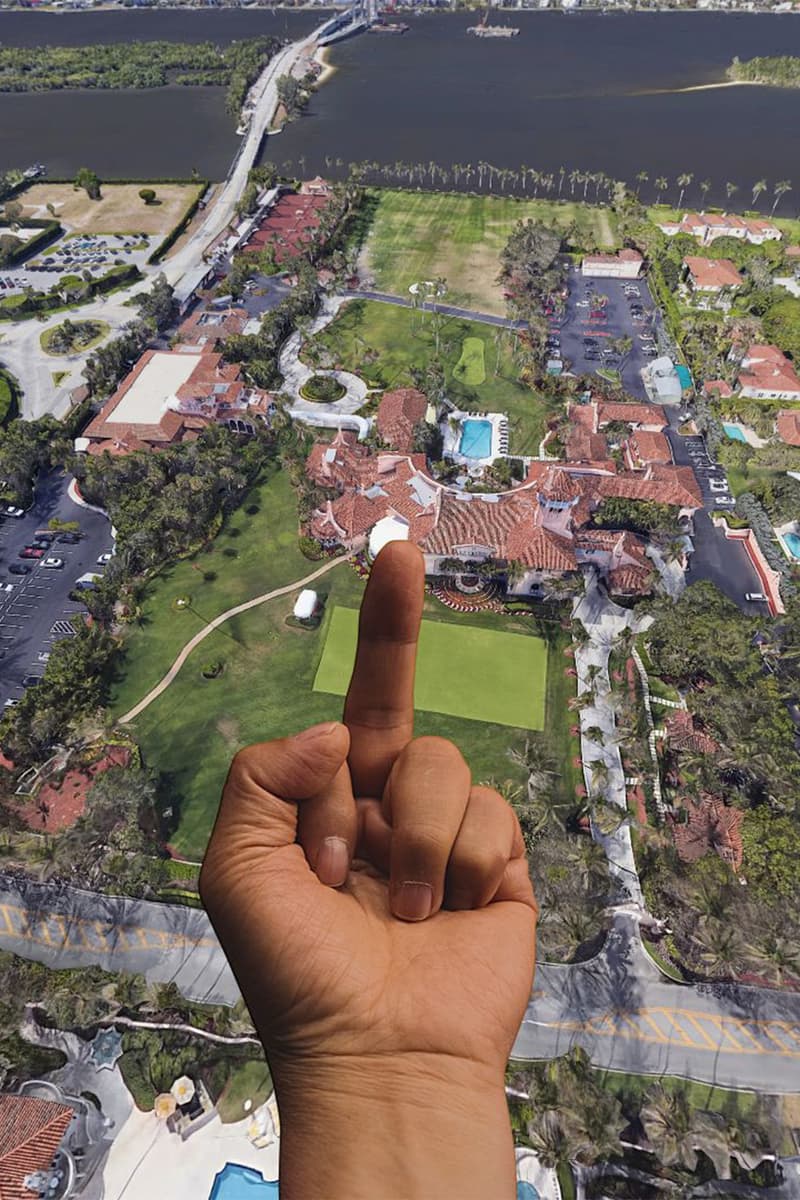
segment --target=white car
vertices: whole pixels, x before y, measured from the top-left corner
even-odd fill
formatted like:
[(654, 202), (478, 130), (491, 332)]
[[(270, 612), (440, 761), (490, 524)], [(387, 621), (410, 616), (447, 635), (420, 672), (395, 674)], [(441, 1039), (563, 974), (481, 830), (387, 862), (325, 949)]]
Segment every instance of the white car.
[(98, 556), (97, 561), (98, 565), (105, 565), (109, 563), (112, 557), (112, 552), (105, 552)]
[(728, 485), (726, 481), (722, 480), (711, 479), (709, 482), (709, 489), (715, 492), (728, 492)]
[(42, 652), (38, 654), (38, 661), (41, 663), (45, 663), (49, 661), (50, 656), (50, 652)]
[(752, 602), (763, 602), (767, 601), (767, 596), (761, 592), (755, 592), (751, 593), (745, 593), (745, 600)]
[(48, 556), (42, 560), (41, 565), (43, 568), (54, 569), (61, 569), (64, 565), (64, 560), (61, 558), (53, 556)]
[(22, 518), (24, 515), (24, 510), (18, 507), (11, 505), (4, 505), (0, 510), (0, 516), (15, 518)]
[(587, 308), (591, 306), (588, 300), (584, 300), (582, 301), (576, 301), (576, 308)]

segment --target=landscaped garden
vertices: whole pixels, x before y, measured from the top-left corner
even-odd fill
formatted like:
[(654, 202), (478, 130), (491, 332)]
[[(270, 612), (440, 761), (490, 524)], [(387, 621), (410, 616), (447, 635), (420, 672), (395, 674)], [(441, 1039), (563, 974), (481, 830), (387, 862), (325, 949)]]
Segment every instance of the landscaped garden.
[(505, 301), (497, 278), (500, 267), (500, 253), (517, 221), (531, 218), (564, 230), (574, 225), (590, 245), (613, 246), (616, 241), (614, 214), (608, 210), (568, 200), (562, 202), (534, 199), (518, 200), (507, 197), (400, 191), (379, 191), (373, 223), (366, 244), (368, 269), (374, 274), (376, 288), (404, 296), (413, 282), (443, 277), (448, 284), (447, 302), (499, 315), (505, 314)]
[[(312, 346), (323, 353), (330, 364), (354, 372), (376, 386), (391, 388), (416, 385), (427, 388), (438, 358), (444, 371), (444, 388), (449, 399), (464, 411), (492, 411), (508, 414), (511, 453), (536, 455), (548, 418), (557, 408), (519, 380), (519, 369), (515, 361), (515, 341), (511, 332), (459, 318), (434, 315), (377, 302), (354, 300), (342, 308), (336, 318), (313, 339)], [(484, 379), (478, 382), (482, 358)]]
[(97, 320), (74, 321), (67, 319), (61, 323), (43, 332), (40, 336), (40, 344), (45, 353), (53, 355), (65, 355), (89, 350), (101, 342), (110, 333), (110, 327), (106, 322)]
[[(313, 689), (335, 611), (358, 609), (365, 584), (349, 565), (341, 564), (313, 584), (326, 607), (319, 629), (305, 629), (289, 622), (296, 594), (291, 593), (231, 619), (202, 642), (167, 690), (137, 717), (131, 728), (142, 749), (144, 762), (157, 767), (165, 780), (175, 814), (171, 843), (182, 856), (198, 859), (203, 853), (229, 762), (234, 752), (248, 743), (288, 734), (315, 722), (341, 717), (342, 695)], [(431, 596), (425, 596), (425, 636), (434, 648), (429, 677), (439, 670), (438, 688), (458, 714), (419, 710), (416, 731), (450, 737), (463, 751), (476, 779), (520, 785), (526, 775), (524, 765), (509, 758), (509, 749), (524, 745), (525, 731), (514, 726), (515, 712), (529, 710), (529, 728), (544, 728), (558, 783), (572, 799), (578, 775), (573, 764), (577, 743), (570, 732), (576, 716), (568, 707), (576, 687), (564, 651), (570, 636), (555, 622), (536, 624), (530, 615), (478, 612), (459, 617)], [(124, 714), (161, 679), (185, 643), (214, 616), (234, 605), (310, 574), (316, 568), (297, 549), (295, 498), (286, 473), (280, 471), (254, 489), (241, 508), (230, 516), (210, 548), (169, 568), (150, 584), (137, 619), (131, 624), (111, 707), (115, 716)], [(495, 670), (494, 708), (479, 715), (477, 708), (497, 646), (503, 655)], [(482, 666), (466, 680), (464, 663), (477, 653)], [(206, 678), (209, 663), (221, 668)]]

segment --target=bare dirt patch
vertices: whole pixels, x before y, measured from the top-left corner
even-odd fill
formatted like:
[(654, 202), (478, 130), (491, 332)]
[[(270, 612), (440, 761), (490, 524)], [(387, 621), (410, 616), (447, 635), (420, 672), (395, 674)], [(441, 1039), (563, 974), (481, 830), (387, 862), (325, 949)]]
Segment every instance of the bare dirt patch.
[(98, 233), (144, 233), (164, 236), (180, 221), (190, 204), (202, 189), (199, 184), (153, 184), (159, 204), (145, 205), (137, 193), (145, 184), (103, 184), (101, 199), (92, 201), (83, 190), (74, 190), (71, 184), (35, 183), (18, 198), (24, 205), (24, 217), (48, 218), (47, 204), (53, 205), (57, 219), (70, 231)]

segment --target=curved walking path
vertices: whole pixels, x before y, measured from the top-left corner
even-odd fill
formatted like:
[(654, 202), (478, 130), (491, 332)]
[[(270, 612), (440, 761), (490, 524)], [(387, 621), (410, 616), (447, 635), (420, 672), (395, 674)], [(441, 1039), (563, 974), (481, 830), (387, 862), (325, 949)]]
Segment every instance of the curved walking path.
[(145, 696), (142, 700), (118, 720), (118, 724), (126, 724), (133, 720), (169, 687), (194, 649), (210, 634), (231, 618), (270, 600), (287, 594), (309, 584), (336, 566), (347, 561), (348, 555), (341, 555), (325, 564), (304, 578), (275, 589), (229, 609), (215, 617), (187, 642), (163, 678)]

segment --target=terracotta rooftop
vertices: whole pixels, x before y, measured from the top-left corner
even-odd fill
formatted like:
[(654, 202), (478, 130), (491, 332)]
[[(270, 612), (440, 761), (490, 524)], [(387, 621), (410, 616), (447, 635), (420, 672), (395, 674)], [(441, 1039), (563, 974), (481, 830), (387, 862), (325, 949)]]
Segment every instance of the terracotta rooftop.
[(702, 730), (695, 727), (695, 723), (692, 714), (685, 710), (675, 710), (669, 714), (665, 720), (665, 730), (668, 742), (672, 748), (678, 751), (689, 749), (704, 754), (714, 754), (719, 748), (717, 742)]
[(734, 263), (727, 259), (712, 259), (694, 256), (686, 256), (683, 261), (688, 270), (695, 287), (701, 290), (709, 290), (716, 291), (726, 287), (734, 288), (742, 285), (742, 279)]
[(777, 414), (776, 423), (777, 434), (784, 443), (794, 446), (800, 446), (800, 409), (782, 410)]
[(747, 351), (739, 370), (737, 384), (742, 389), (748, 388), (753, 390), (776, 391), (800, 394), (800, 379), (793, 364), (777, 346), (769, 344), (752, 344)]
[(737, 871), (741, 865), (743, 852), (740, 828), (744, 814), (742, 810), (725, 805), (721, 798), (704, 793), (697, 804), (692, 798), (678, 801), (689, 815), (686, 824), (672, 822), (672, 835), (679, 858), (686, 862), (696, 861), (712, 850)]
[(672, 463), (672, 453), (670, 444), (666, 436), (660, 432), (644, 430), (636, 430), (628, 441), (632, 459), (638, 464), (658, 463), (667, 464)]
[(659, 405), (603, 401), (597, 403), (597, 424), (599, 428), (611, 422), (624, 422), (632, 425), (655, 426), (659, 429), (667, 427), (668, 423), (663, 406)]
[(73, 1117), (73, 1110), (69, 1106), (36, 1097), (0, 1094), (0, 1200), (32, 1200), (38, 1193), (24, 1186), (25, 1179), (36, 1172), (48, 1170)]
[(402, 388), (385, 392), (380, 402), (376, 416), (376, 425), (381, 438), (396, 450), (409, 454), (413, 448), (413, 434), (415, 426), (424, 419), (428, 404), (426, 396), (415, 388)]
[(703, 388), (703, 393), (707, 396), (711, 396), (715, 393), (721, 398), (726, 398), (732, 396), (732, 388), (725, 380), (719, 379), (705, 381)]

